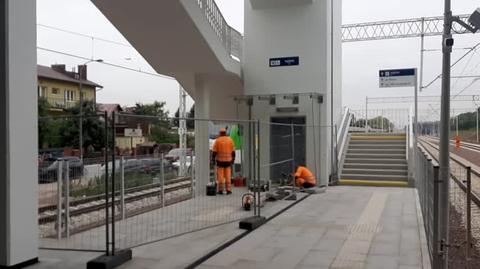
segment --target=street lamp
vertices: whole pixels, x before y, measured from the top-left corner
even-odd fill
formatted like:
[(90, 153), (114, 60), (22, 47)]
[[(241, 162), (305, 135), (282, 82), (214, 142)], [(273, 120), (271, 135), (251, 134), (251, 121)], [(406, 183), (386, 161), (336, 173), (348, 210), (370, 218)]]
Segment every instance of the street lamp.
[(88, 64), (92, 62), (97, 62), (101, 63), (104, 61), (101, 59), (91, 59), (93, 60), (89, 60), (82, 65), (80, 65), (78, 69), (79, 77), (78, 75), (79, 85), (80, 96), (79, 109), (79, 115), (80, 113), (79, 122), (79, 141), (80, 155), (80, 159), (83, 163), (83, 83), (81, 75), (83, 72), (84, 67)]
[(458, 17), (452, 15), (451, 6), (451, 0), (445, 0), (444, 28), (442, 45), (443, 55), (442, 85), (441, 108), (441, 125), (439, 159), (439, 193), (440, 201), (439, 206), (440, 210), (439, 236), (440, 241), (439, 248), (439, 253), (443, 258), (439, 264), (434, 264), (433, 267), (445, 269), (448, 268), (449, 224), (449, 135), (450, 101), (450, 86), (451, 64), (451, 54), (454, 43), (452, 36), (452, 23), (456, 22), (468, 30), (474, 33), (480, 29), (480, 8), (475, 11), (468, 20), (469, 24), (464, 22)]

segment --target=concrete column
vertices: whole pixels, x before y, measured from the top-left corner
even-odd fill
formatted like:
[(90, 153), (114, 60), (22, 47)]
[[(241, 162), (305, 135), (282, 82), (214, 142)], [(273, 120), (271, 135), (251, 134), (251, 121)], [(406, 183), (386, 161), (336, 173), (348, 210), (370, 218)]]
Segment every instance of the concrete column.
[(36, 0), (5, 0), (0, 2), (0, 40), (1, 44), (0, 63), (0, 268), (4, 267), (23, 266), (37, 262), (38, 252), (37, 209), (37, 138), (36, 41)]
[(195, 153), (196, 157), (195, 162), (195, 177), (197, 189), (201, 194), (205, 192), (205, 186), (209, 180), (210, 174), (209, 164), (210, 160), (209, 152), (209, 132), (208, 121), (204, 120), (210, 118), (210, 91), (205, 87), (204, 78), (200, 75), (195, 75), (195, 117), (203, 120), (197, 120), (195, 123)]

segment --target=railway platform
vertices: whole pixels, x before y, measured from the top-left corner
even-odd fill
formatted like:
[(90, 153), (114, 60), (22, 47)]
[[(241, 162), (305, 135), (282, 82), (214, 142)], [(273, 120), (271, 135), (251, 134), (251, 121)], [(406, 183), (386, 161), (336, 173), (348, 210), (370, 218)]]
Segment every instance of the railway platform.
[[(236, 223), (224, 225), (174, 238), (153, 244), (142, 246), (134, 249), (134, 259), (119, 268), (125, 269), (136, 268), (185, 268), (213, 250), (217, 250), (216, 254), (200, 263), (195, 264), (199, 268), (382, 268), (430, 268), (429, 258), (417, 192), (412, 188), (385, 188), (345, 186), (329, 187), (326, 193), (311, 195), (257, 229), (247, 234), (227, 247), (220, 249), (218, 248), (242, 233)], [(30, 268), (41, 269), (65, 265), (65, 268), (85, 268), (85, 263), (73, 252), (57, 252), (43, 250), (40, 264)]]

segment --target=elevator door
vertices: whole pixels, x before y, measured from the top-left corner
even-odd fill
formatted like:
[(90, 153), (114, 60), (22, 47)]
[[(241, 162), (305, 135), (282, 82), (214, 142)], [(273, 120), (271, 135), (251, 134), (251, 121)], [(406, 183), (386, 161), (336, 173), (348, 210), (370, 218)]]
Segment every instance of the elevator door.
[[(291, 174), (294, 168), (292, 161), (284, 162), (287, 160), (292, 159), (293, 152), (291, 147), (294, 147), (294, 159), (296, 165), (306, 165), (306, 131), (304, 126), (294, 126), (297, 125), (305, 125), (306, 121), (305, 117), (272, 117), (271, 120), (272, 125), (270, 135), (270, 163), (273, 164), (270, 168), (270, 178), (274, 183), (278, 183), (282, 178), (282, 174)], [(295, 124), (293, 127), (293, 135), (294, 139), (292, 144), (292, 128), (291, 124)]]

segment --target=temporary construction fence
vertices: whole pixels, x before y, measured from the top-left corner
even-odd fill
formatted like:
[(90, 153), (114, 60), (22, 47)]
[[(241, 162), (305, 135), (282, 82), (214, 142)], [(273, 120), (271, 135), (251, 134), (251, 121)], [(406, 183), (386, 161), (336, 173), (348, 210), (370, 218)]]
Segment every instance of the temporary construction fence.
[[(440, 214), (439, 201), (441, 198), (439, 192), (440, 185), (439, 176), (439, 166), (436, 160), (438, 157), (438, 150), (434, 144), (428, 143), (422, 143), (416, 150), (417, 157), (416, 176), (416, 186), (418, 190), (423, 215), (426, 234), (432, 262), (432, 268), (443, 268), (442, 263), (443, 259), (448, 259), (448, 264), (449, 268), (478, 268), (480, 265), (480, 201), (479, 197), (480, 191), (480, 173), (471, 168), (456, 158), (452, 158), (450, 162), (450, 172), (451, 176), (450, 183), (449, 199), (450, 203), (449, 214), (449, 242), (444, 241), (445, 237), (439, 233), (439, 219)], [(442, 250), (448, 247), (447, 256)]]
[[(256, 121), (167, 118), (163, 117), (113, 113), (109, 116), (105, 115), (86, 117), (70, 116), (40, 118), (42, 124), (49, 124), (44, 134), (45, 141), (39, 151), (39, 160), (42, 164), (39, 170), (39, 223), (42, 248), (78, 250), (105, 251), (110, 254), (116, 249), (129, 248), (236, 221), (252, 216), (264, 214), (267, 191), (272, 191), (274, 186), (291, 184), (295, 165), (310, 165), (316, 174), (320, 169), (320, 147), (316, 144), (319, 137), (328, 133), (328, 127), (318, 127), (289, 123), (263, 123)], [(207, 185), (216, 184), (217, 170), (211, 159), (211, 150), (220, 128), (225, 128), (235, 144), (236, 158), (232, 168), (232, 195), (207, 195)], [(55, 138), (63, 136), (71, 143), (55, 143)], [(276, 152), (263, 159), (262, 153), (272, 151)], [(292, 192), (292, 187), (286, 187), (287, 191), (281, 193), (288, 194)], [(82, 129), (82, 138), (78, 138), (80, 125)], [(78, 150), (80, 144), (84, 145), (84, 151)], [(295, 151), (301, 147), (307, 152)], [(285, 199), (278, 194), (275, 199)], [(187, 130), (178, 127), (187, 125)], [(186, 147), (178, 148), (179, 143)]]
[[(39, 118), (38, 191), (38, 218), (40, 242), (40, 246), (46, 248), (103, 250), (106, 242), (100, 239), (97, 233), (92, 230), (97, 227), (105, 227), (107, 216), (107, 184), (109, 159), (108, 152), (108, 136), (109, 128), (107, 115), (94, 115), (87, 116), (67, 116), (45, 117)], [(78, 150), (81, 143), (86, 150), (81, 152)]]

